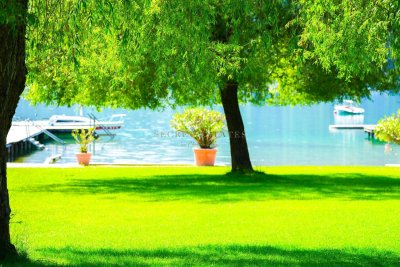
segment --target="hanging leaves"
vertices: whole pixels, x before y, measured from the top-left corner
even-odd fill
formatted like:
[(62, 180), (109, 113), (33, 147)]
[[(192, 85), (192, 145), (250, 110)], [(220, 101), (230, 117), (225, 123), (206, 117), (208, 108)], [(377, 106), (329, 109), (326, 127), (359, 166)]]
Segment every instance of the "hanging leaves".
[(239, 98), (242, 102), (282, 104), (306, 104), (322, 101), (330, 101), (344, 97), (359, 98), (368, 96), (371, 90), (387, 90), (398, 91), (400, 87), (399, 77), (400, 25), (399, 2), (394, 0), (363, 1), (305, 0), (290, 1), (280, 0), (254, 0), (250, 1), (234, 0), (195, 0), (183, 2), (179, 0), (127, 0), (123, 1), (95, 0), (86, 1), (74, 0), (30, 0), (27, 60), (29, 75), (28, 83), (30, 90), (28, 96), (32, 101), (70, 105), (77, 103), (85, 105), (137, 108), (145, 107), (153, 109), (181, 105), (211, 105), (219, 103), (219, 89), (232, 79), (239, 84)]

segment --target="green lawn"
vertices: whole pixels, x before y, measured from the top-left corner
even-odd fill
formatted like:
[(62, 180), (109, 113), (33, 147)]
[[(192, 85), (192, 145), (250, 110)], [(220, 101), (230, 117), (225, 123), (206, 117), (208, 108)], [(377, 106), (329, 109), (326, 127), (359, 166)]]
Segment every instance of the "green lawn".
[(11, 203), (13, 211), (11, 226), (13, 241), (29, 258), (15, 262), (15, 266), (52, 266), (57, 265), (80, 266), (143, 266), (152, 265), (185, 266), (189, 265), (218, 266), (224, 265), (243, 266), (249, 265), (280, 266), (400, 266), (400, 172), (399, 168), (369, 167), (272, 167), (259, 169), (266, 173), (247, 176), (227, 174), (228, 168), (160, 167), (88, 167), (66, 169), (56, 168), (20, 169), (11, 167), (8, 172)]

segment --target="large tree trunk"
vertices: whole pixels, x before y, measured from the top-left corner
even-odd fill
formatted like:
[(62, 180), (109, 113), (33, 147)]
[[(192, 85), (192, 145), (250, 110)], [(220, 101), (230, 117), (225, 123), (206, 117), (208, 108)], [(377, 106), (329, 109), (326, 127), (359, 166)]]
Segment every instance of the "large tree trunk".
[(7, 182), (6, 164), (7, 160), (6, 140), (7, 134), (11, 126), (12, 118), (15, 112), (20, 96), (24, 89), (26, 77), (25, 52), (26, 13), (28, 0), (15, 0), (11, 1), (7, 1), (6, 7), (0, 12), (6, 13), (6, 17), (15, 18), (13, 24), (7, 24), (3, 21), (0, 21), (0, 259), (16, 253), (16, 249), (12, 244), (10, 239), (9, 224), (11, 211), (9, 201)]
[(237, 92), (238, 94), (238, 84), (233, 81), (228, 81), (224, 88), (220, 90), (222, 102), (226, 118), (229, 133), (230, 145), (232, 168), (233, 172), (237, 171), (246, 172), (252, 172), (253, 170), (249, 155), (244, 126), (239, 107)]

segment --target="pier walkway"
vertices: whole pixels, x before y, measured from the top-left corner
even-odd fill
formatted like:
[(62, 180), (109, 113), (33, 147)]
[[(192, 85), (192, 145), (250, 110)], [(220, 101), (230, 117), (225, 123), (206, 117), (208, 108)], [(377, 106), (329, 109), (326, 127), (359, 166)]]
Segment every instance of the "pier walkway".
[[(45, 145), (41, 143), (47, 137), (52, 139), (63, 146), (65, 151), (66, 143), (61, 139), (55, 135), (39, 125), (35, 125), (32, 123), (26, 123), (24, 124), (18, 123), (12, 125), (8, 133), (6, 141), (6, 147), (8, 154), (8, 161), (11, 162), (15, 160), (16, 158), (29, 152), (35, 149), (41, 150), (45, 149)], [(61, 158), (61, 154), (56, 154), (47, 158), (45, 162), (49, 163), (53, 163)]]
[(17, 143), (22, 141), (26, 141), (31, 138), (38, 136), (43, 133), (43, 129), (41, 129), (38, 127), (32, 125), (28, 125), (20, 126), (12, 125), (7, 136), (6, 145), (8, 146), (14, 143)]
[(12, 125), (8, 133), (6, 140), (6, 147), (8, 155), (8, 161), (14, 161), (18, 157), (31, 151), (35, 149), (43, 149), (46, 147), (36, 139), (42, 140), (41, 139), (45, 130), (33, 125), (26, 125), (22, 126)]
[(368, 134), (368, 138), (374, 138), (374, 130), (376, 126), (377, 125), (367, 124), (336, 124), (332, 125), (329, 125), (329, 129), (330, 131), (339, 130), (362, 130), (366, 133)]
[(366, 132), (367, 133), (369, 138), (372, 137), (370, 138), (375, 138), (375, 134), (374, 132), (376, 125), (369, 125), (364, 127), (364, 132)]

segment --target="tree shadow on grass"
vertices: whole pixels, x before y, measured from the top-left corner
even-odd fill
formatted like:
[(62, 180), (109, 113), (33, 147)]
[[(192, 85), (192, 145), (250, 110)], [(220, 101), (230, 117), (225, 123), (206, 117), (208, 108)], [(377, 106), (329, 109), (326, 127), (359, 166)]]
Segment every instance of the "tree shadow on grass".
[(188, 199), (196, 201), (231, 201), (254, 200), (297, 199), (301, 200), (310, 199), (337, 198), (347, 200), (400, 200), (400, 179), (356, 173), (320, 175), (309, 174), (287, 175), (270, 175), (262, 173), (257, 173), (252, 175), (229, 174), (221, 175), (165, 175), (142, 177), (125, 177), (86, 179), (74, 179), (62, 184), (51, 184), (28, 188), (26, 190), (37, 192), (58, 192), (76, 194), (132, 194), (147, 198), (151, 201), (177, 200)]
[(10, 256), (0, 260), (0, 267), (26, 267), (54, 267), (61, 266), (54, 263), (50, 262), (52, 261), (42, 260), (31, 260), (24, 252), (23, 254)]
[[(392, 252), (388, 252), (372, 250), (362, 250), (350, 249), (346, 250), (320, 249), (316, 250), (298, 249), (289, 249), (267, 246), (235, 245), (218, 246), (216, 245), (209, 245), (207, 246), (191, 247), (164, 249), (149, 250), (141, 249), (125, 250), (105, 249), (81, 249), (70, 247), (59, 249), (48, 248), (39, 251), (51, 259), (55, 259), (58, 261), (67, 262), (66, 266), (161, 266), (397, 266), (400, 261), (400, 257)], [(57, 266), (47, 261), (37, 262), (27, 260), (27, 261), (14, 266)]]

